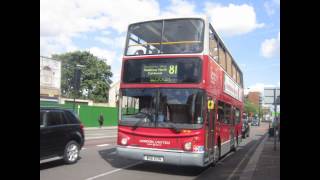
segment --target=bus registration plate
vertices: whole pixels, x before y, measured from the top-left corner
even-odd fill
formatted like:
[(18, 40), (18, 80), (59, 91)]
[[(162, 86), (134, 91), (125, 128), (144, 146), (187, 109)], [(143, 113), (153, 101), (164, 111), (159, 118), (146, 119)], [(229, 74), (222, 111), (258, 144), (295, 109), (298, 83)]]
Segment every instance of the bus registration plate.
[(144, 160), (150, 161), (163, 162), (164, 160), (165, 159), (161, 156), (156, 156), (144, 155)]

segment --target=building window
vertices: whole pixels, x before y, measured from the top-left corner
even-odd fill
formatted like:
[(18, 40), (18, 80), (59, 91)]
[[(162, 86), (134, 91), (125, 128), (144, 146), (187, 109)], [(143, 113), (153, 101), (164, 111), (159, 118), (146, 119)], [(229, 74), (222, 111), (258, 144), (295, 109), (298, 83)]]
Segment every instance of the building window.
[(53, 72), (51, 68), (49, 66), (45, 66), (45, 68), (44, 66), (42, 70), (43, 72), (43, 83), (47, 85), (51, 85), (52, 83), (53, 76)]

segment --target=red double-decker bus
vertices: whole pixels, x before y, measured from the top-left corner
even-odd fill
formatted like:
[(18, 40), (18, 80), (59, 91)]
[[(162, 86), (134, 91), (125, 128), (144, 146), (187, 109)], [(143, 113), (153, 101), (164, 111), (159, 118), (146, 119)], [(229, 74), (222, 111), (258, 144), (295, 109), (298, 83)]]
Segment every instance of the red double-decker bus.
[(243, 106), (243, 80), (241, 71), (222, 41), (206, 17), (189, 17), (187, 18), (161, 19), (130, 24), (128, 28), (126, 43), (123, 59), (119, 99), (119, 114), (117, 152), (119, 156), (137, 160), (152, 161), (169, 164), (199, 166), (203, 167), (210, 164), (214, 165), (220, 157), (232, 150), (236, 149), (241, 139), (241, 133)]

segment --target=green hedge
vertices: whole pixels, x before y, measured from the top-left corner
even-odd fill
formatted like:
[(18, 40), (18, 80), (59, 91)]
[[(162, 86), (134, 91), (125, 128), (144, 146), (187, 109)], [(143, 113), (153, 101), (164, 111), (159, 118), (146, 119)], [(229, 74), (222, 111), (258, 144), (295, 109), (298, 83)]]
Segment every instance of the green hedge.
[(99, 124), (98, 120), (100, 113), (102, 113), (104, 117), (104, 126), (116, 126), (118, 121), (118, 115), (117, 108), (115, 107), (101, 107), (89, 106), (81, 105), (79, 111), (79, 116), (83, 124), (87, 127), (95, 127), (99, 126)]
[[(101, 113), (102, 113), (104, 117), (104, 122), (103, 126), (117, 126), (118, 120), (118, 111), (116, 107), (106, 107), (82, 105), (80, 105), (80, 109), (78, 111), (78, 104), (76, 104), (75, 109), (75, 113), (79, 115), (81, 121), (84, 125), (86, 127), (98, 127), (99, 125), (98, 119), (100, 114)], [(66, 109), (73, 110), (73, 104), (63, 104), (51, 103), (40, 101), (40, 107), (54, 107)]]

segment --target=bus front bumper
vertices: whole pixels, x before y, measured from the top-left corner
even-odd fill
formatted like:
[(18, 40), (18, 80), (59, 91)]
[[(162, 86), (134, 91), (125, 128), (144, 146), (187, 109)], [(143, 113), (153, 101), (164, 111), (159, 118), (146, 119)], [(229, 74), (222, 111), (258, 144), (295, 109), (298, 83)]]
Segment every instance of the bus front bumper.
[(150, 157), (159, 157), (162, 161), (158, 160), (154, 162), (157, 162), (167, 164), (181, 165), (192, 166), (196, 166), (203, 167), (204, 165), (204, 153), (195, 153), (182, 151), (174, 150), (152, 149), (154, 148), (143, 148), (127, 146), (120, 146), (118, 145), (116, 149), (117, 155), (121, 157), (137, 160), (141, 160), (145, 161), (146, 156)]

